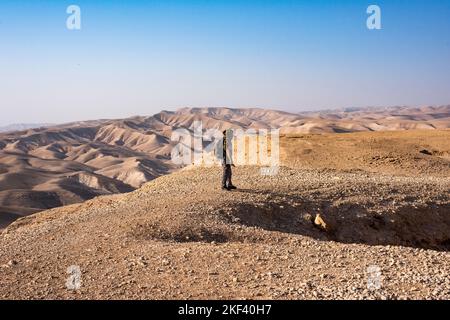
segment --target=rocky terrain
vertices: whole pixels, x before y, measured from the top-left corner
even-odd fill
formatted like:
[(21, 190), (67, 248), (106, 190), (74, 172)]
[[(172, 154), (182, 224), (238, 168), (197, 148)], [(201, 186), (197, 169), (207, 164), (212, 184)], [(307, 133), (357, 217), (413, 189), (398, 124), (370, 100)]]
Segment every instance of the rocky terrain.
[[(82, 203), (42, 212), (20, 219), (5, 229), (0, 238), (0, 297), (4, 299), (90, 299), (94, 298), (117, 299), (253, 298), (274, 299), (450, 299), (450, 180), (447, 167), (447, 176), (412, 175), (408, 176), (373, 173), (357, 170), (315, 169), (281, 167), (277, 175), (263, 176), (258, 167), (239, 166), (234, 169), (234, 182), (240, 189), (231, 192), (220, 190), (221, 168), (190, 167), (176, 173), (155, 179), (134, 192), (122, 195), (104, 196)], [(78, 266), (81, 271), (81, 286), (78, 291), (66, 288), (69, 266)], [(370, 271), (374, 266), (380, 270), (381, 287), (374, 289), (367, 285)]]
[[(4, 228), (0, 235), (0, 299), (353, 299), (450, 299), (450, 129), (331, 133), (294, 132), (282, 121), (297, 121), (297, 115), (272, 113), (253, 115), (257, 110), (250, 110), (237, 121), (238, 110), (204, 110), (208, 115), (211, 127), (271, 127), (269, 119), (284, 123), (280, 139), (281, 167), (276, 175), (264, 175), (259, 166), (238, 165), (234, 169), (233, 181), (239, 188), (233, 192), (220, 189), (221, 168), (192, 165), (183, 168), (171, 166), (167, 155), (171, 146), (166, 137), (177, 126), (189, 126), (197, 118), (184, 109), (152, 121), (145, 130), (144, 119), (96, 121), (2, 135), (0, 157), (0, 214)], [(145, 179), (138, 178), (129, 172), (148, 172)]]
[[(0, 134), (0, 229), (18, 218), (47, 209), (80, 202), (102, 195), (128, 192), (159, 176), (178, 170), (180, 166), (174, 166), (171, 160), (170, 153), (175, 142), (169, 140), (174, 129), (181, 128), (191, 129), (193, 121), (201, 121), (204, 128), (224, 129), (229, 128), (279, 128), (287, 138), (283, 141), (289, 148), (292, 141), (296, 143), (292, 151), (295, 156), (288, 161), (299, 161), (308, 166), (335, 166), (332, 162), (343, 157), (327, 156), (340, 149), (350, 157), (359, 158), (359, 163), (354, 159), (347, 164), (348, 169), (354, 164), (365, 167), (371, 162), (370, 169), (382, 171), (394, 162), (404, 165), (421, 165), (414, 157), (421, 157), (427, 169), (439, 172), (428, 161), (441, 162), (448, 158), (448, 150), (429, 150), (424, 147), (431, 142), (440, 144), (439, 135), (428, 135), (423, 142), (419, 136), (412, 137), (415, 145), (407, 150), (403, 143), (412, 144), (405, 135), (394, 139), (386, 132), (386, 138), (379, 136), (372, 141), (369, 134), (366, 139), (364, 133), (375, 131), (425, 129), (433, 131), (450, 128), (450, 106), (436, 107), (408, 108), (402, 107), (337, 110), (296, 114), (279, 111), (255, 109), (203, 108), (185, 108), (174, 112), (164, 111), (149, 117), (135, 117), (127, 119), (86, 121)], [(337, 137), (332, 133), (344, 133), (361, 132), (362, 136), (353, 138), (346, 136)], [(396, 157), (397, 146), (405, 149), (401, 157), (408, 153), (407, 159)], [(421, 146), (433, 154), (418, 154), (416, 149)], [(307, 134), (308, 139), (295, 139), (298, 134)], [(384, 141), (390, 141), (386, 147)]]

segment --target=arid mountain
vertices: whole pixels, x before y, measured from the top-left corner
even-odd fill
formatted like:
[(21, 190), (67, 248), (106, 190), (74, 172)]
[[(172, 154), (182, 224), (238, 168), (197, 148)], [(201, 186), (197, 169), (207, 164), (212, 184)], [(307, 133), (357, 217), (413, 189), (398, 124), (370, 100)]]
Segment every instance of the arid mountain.
[[(38, 128), (0, 134), (0, 228), (20, 217), (49, 208), (80, 202), (101, 195), (128, 192), (134, 190), (150, 180), (178, 169), (171, 161), (170, 156), (173, 144), (170, 140), (172, 131), (178, 128), (191, 128), (194, 121), (201, 121), (204, 129), (211, 128), (223, 129), (230, 128), (281, 128), (282, 134), (315, 133), (339, 133), (344, 132), (417, 129), (441, 129), (450, 128), (450, 105), (441, 107), (407, 108), (400, 107), (333, 111), (295, 114), (279, 111), (256, 109), (202, 108), (185, 108), (174, 112), (164, 111), (149, 117), (135, 117), (118, 120), (101, 120), (77, 122), (45, 128)], [(317, 150), (311, 141), (313, 147), (308, 149)]]
[[(417, 108), (401, 107), (358, 108), (351, 108), (339, 110), (301, 113), (300, 115), (308, 119), (299, 129), (305, 133), (337, 132), (335, 133), (366, 131), (385, 131), (402, 130), (425, 129), (443, 129), (450, 128), (450, 106), (444, 106), (434, 107), (430, 106)], [(299, 132), (298, 127), (294, 131)]]

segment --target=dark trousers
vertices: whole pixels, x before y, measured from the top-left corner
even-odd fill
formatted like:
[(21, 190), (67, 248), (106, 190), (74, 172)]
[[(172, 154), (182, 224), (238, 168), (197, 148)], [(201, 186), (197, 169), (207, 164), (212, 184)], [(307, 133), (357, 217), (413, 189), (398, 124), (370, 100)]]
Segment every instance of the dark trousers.
[(223, 171), (222, 186), (231, 186), (232, 184), (231, 179), (232, 175), (232, 171), (231, 166), (230, 164), (224, 164), (223, 167)]

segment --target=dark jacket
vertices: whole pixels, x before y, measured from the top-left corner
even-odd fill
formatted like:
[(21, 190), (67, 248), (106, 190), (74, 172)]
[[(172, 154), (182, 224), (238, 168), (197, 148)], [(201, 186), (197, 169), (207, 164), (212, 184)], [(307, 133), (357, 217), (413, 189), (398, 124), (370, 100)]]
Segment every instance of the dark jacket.
[(225, 164), (231, 165), (232, 163), (232, 152), (231, 137), (229, 140), (231, 141), (228, 141), (227, 137), (228, 136), (224, 135), (223, 140), (223, 165), (227, 165)]

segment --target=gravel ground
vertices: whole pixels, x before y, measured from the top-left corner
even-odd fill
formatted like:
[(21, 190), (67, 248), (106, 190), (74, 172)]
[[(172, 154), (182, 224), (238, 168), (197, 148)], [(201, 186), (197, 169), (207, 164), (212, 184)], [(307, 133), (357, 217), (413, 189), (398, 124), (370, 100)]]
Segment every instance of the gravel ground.
[[(240, 189), (231, 192), (220, 190), (221, 168), (191, 168), (154, 180), (135, 192), (120, 195), (101, 197), (83, 203), (51, 210), (21, 219), (8, 227), (0, 237), (0, 298), (7, 299), (183, 299), (187, 298), (214, 299), (450, 299), (450, 178), (442, 177), (384, 175), (359, 171), (338, 171), (322, 169), (293, 169), (282, 167), (276, 176), (262, 176), (257, 167), (238, 167), (234, 169), (235, 183)], [(75, 275), (67, 271), (69, 266), (78, 266), (81, 272), (81, 282), (78, 290), (68, 289), (66, 281)], [(314, 225), (318, 214), (323, 224)]]

